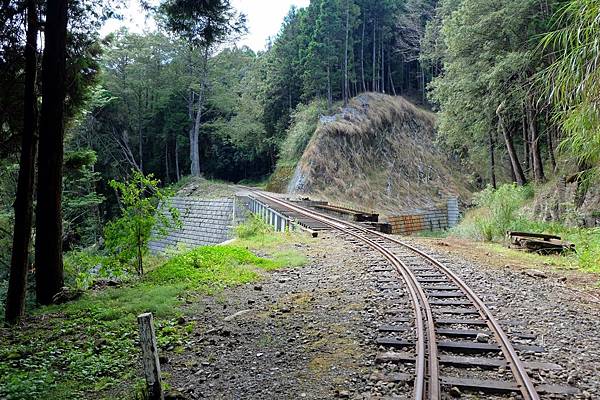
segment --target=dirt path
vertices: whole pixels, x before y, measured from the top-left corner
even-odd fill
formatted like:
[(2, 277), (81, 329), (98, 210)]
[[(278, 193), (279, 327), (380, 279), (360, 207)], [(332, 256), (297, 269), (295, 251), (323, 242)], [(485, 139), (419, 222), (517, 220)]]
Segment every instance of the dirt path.
[(189, 398), (234, 399), (293, 399), (298, 398), (317, 399), (354, 396), (367, 389), (367, 381), (376, 351), (371, 339), (372, 329), (366, 329), (361, 313), (367, 306), (372, 283), (364, 276), (364, 267), (341, 242), (329, 238), (324, 234), (318, 244), (303, 248), (310, 256), (309, 264), (301, 268), (278, 271), (267, 275), (262, 282), (224, 291), (219, 296), (204, 298), (194, 311), (198, 322), (194, 340), (189, 345), (189, 351), (181, 355), (172, 355), (164, 369), (172, 386), (178, 389)]
[[(410, 382), (390, 382), (383, 379), (374, 360), (379, 348), (373, 344), (387, 306), (381, 304), (381, 285), (369, 270), (370, 256), (354, 245), (343, 242), (331, 233), (323, 233), (316, 244), (297, 246), (311, 258), (307, 266), (266, 274), (262, 282), (226, 290), (217, 296), (204, 298), (197, 304), (189, 305), (189, 310), (198, 323), (184, 354), (167, 354), (168, 361), (163, 367), (167, 382), (181, 393), (181, 399), (298, 399), (352, 398), (357, 399), (409, 399), (412, 390)], [(541, 361), (558, 363), (566, 368), (547, 376), (535, 370), (536, 380), (573, 384), (581, 390), (581, 395), (572, 398), (592, 399), (600, 397), (600, 352), (597, 347), (600, 329), (597, 306), (580, 301), (559, 280), (537, 278), (518, 272), (473, 263), (420, 240), (418, 244), (447, 261), (484, 299), (501, 320), (518, 319), (523, 321), (519, 329), (526, 329), (538, 337), (537, 341), (548, 349), (541, 357)], [(410, 315), (411, 309), (406, 306), (405, 315)]]

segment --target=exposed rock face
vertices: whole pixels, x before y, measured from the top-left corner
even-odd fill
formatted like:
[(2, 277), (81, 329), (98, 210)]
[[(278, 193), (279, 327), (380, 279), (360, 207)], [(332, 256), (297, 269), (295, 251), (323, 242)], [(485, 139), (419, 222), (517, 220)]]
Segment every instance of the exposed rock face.
[(536, 191), (536, 196), (531, 206), (526, 210), (531, 217), (547, 221), (559, 221), (571, 226), (592, 227), (600, 226), (600, 186), (596, 184), (588, 185), (587, 190), (584, 190), (585, 184), (580, 184), (574, 179), (567, 179), (562, 177), (548, 184)]
[(464, 200), (470, 196), (465, 177), (458, 167), (437, 149), (434, 142), (435, 130), (434, 114), (418, 108), (403, 98), (377, 94), (364, 94), (352, 99), (350, 105), (334, 116), (323, 118), (301, 159), (288, 187), (290, 193), (314, 194), (332, 201), (352, 202), (383, 211), (395, 211), (399, 209), (430, 206), (450, 195), (457, 195)]

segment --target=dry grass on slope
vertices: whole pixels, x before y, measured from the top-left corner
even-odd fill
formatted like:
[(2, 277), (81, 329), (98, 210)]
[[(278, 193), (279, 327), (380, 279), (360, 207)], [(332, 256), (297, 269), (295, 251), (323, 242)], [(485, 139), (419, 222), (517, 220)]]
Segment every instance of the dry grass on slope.
[(416, 107), (405, 99), (380, 94), (368, 93), (353, 98), (349, 105), (334, 116), (323, 117), (298, 166), (289, 188), (291, 192), (311, 194), (335, 202), (342, 202), (389, 213), (404, 209), (431, 206), (451, 194), (467, 199), (470, 195), (464, 176), (434, 145), (435, 126), (434, 114)]

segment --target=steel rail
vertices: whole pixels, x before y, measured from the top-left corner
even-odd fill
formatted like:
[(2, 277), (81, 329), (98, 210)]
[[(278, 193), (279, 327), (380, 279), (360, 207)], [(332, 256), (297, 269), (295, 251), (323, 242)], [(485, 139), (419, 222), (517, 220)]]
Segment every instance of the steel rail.
[[(428, 363), (429, 369), (429, 384), (428, 399), (433, 400), (440, 399), (439, 368), (437, 344), (433, 314), (425, 294), (412, 270), (401, 260), (389, 250), (368, 238), (354, 232), (351, 230), (358, 228), (344, 221), (318, 213), (300, 206), (294, 205), (258, 191), (252, 190), (255, 195), (265, 198), (286, 208), (297, 212), (314, 219), (356, 238), (383, 254), (386, 259), (391, 262), (397, 272), (401, 275), (409, 290), (416, 316), (417, 340), (416, 352), (414, 398), (420, 400), (425, 399), (425, 353), (426, 355), (423, 320), (427, 323), (428, 348), (429, 352)], [(426, 310), (426, 318), (423, 317), (421, 307)], [(360, 231), (364, 234), (370, 231)]]
[(479, 311), (486, 321), (487, 325), (493, 333), (500, 346), (503, 353), (510, 367), (521, 393), (525, 400), (539, 400), (539, 395), (536, 390), (534, 385), (526, 371), (525, 367), (517, 354), (508, 337), (496, 319), (485, 304), (464, 281), (448, 268), (435, 259), (427, 253), (397, 239), (389, 237), (379, 232), (372, 232), (375, 234), (392, 242), (402, 246), (418, 254), (440, 269), (452, 280), (457, 284)]
[[(301, 206), (294, 205), (258, 191), (250, 189), (255, 193), (288, 208), (317, 219), (325, 223), (325, 219), (354, 228), (364, 233), (374, 234), (379, 237), (404, 247), (418, 254), (440, 269), (444, 273), (453, 281), (457, 284), (479, 311), (484, 318), (488, 327), (493, 333), (500, 346), (502, 352), (507, 360), (524, 400), (539, 400), (539, 395), (524, 366), (506, 334), (496, 319), (484, 303), (467, 284), (448, 268), (428, 254), (406, 243), (394, 238), (392, 238), (380, 232), (370, 230), (361, 226), (329, 216), (323, 216), (320, 214)], [(404, 265), (394, 254), (391, 255)], [(351, 235), (357, 237), (356, 233)]]

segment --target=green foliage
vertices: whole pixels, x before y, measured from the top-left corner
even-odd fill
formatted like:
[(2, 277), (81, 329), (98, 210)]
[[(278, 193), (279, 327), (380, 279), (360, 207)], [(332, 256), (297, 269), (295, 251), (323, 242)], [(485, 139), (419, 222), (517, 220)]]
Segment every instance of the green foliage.
[(127, 182), (110, 181), (110, 185), (119, 193), (121, 208), (121, 216), (108, 224), (105, 229), (106, 246), (109, 250), (121, 263), (125, 264), (136, 258), (136, 270), (139, 275), (143, 275), (143, 257), (148, 251), (148, 243), (153, 233), (157, 236), (165, 235), (169, 229), (180, 225), (178, 210), (168, 206), (168, 194), (158, 187), (159, 181), (153, 178), (152, 174), (145, 176), (141, 172), (133, 170), (131, 179)]
[(104, 202), (105, 198), (96, 192), (96, 187), (100, 179), (100, 174), (94, 171), (94, 166), (97, 160), (96, 152), (90, 149), (67, 151), (64, 158), (63, 217), (64, 221), (63, 226), (64, 235), (67, 239), (67, 243), (72, 247), (86, 247), (96, 243), (101, 233), (101, 222), (99, 210), (99, 206)]
[(459, 226), (453, 229), (452, 233), (459, 236), (474, 238), (480, 240), (490, 241), (504, 238), (507, 230), (517, 230), (523, 223), (524, 218), (521, 216), (520, 211), (524, 204), (533, 197), (533, 191), (529, 186), (521, 187), (514, 184), (503, 184), (496, 190), (488, 186), (486, 189), (474, 196), (474, 202), (477, 208), (469, 212)]
[(261, 218), (253, 213), (245, 222), (235, 227), (235, 232), (237, 237), (243, 239), (247, 239), (261, 235), (264, 235), (268, 233), (273, 232), (273, 228), (269, 225)]
[(289, 163), (296, 163), (301, 157), (316, 129), (319, 121), (319, 117), (325, 113), (327, 108), (326, 102), (322, 100), (315, 100), (307, 105), (299, 104), (291, 117), (291, 123), (286, 135), (285, 139), (281, 146), (280, 153), (280, 162)]
[[(544, 60), (535, 51), (538, 43), (530, 39), (544, 32), (549, 17), (536, 0), (441, 0), (437, 7), (436, 16), (430, 23), (427, 30), (426, 44), (421, 59), (434, 67), (441, 67), (443, 71), (430, 83), (430, 98), (440, 108), (439, 119), (440, 141), (449, 151), (453, 151), (462, 161), (481, 176), (490, 178), (490, 138), (496, 142), (496, 153), (506, 154), (504, 138), (496, 138), (499, 127), (499, 112), (520, 156), (522, 141), (520, 132), (525, 124), (525, 107), (536, 102), (538, 96), (531, 84), (536, 71), (542, 69)], [(532, 119), (534, 126), (550, 124), (538, 104), (537, 111), (526, 117)], [(496, 167), (495, 173), (502, 177), (502, 169)], [(553, 2), (547, 2), (548, 7), (552, 7)]]
[(503, 241), (507, 230), (544, 233), (560, 235), (563, 239), (574, 243), (576, 247), (576, 253), (567, 256), (583, 271), (600, 272), (600, 228), (593, 229), (569, 227), (558, 222), (547, 222), (528, 219), (520, 210), (533, 198), (533, 190), (530, 186), (522, 187), (504, 184), (495, 190), (489, 187), (475, 196), (475, 201), (477, 208), (469, 211), (461, 223), (449, 232), (453, 235), (472, 239), (488, 241)]
[(212, 288), (250, 282), (257, 279), (259, 275), (247, 266), (254, 266), (266, 269), (273, 269), (277, 264), (273, 261), (259, 258), (247, 250), (233, 246), (216, 246), (212, 247), (201, 247), (177, 256), (168, 261), (165, 265), (147, 274), (146, 281), (155, 284), (163, 284), (182, 283), (191, 288), (196, 288), (207, 285)]
[(194, 322), (187, 322), (183, 311), (178, 309), (185, 301), (201, 294), (213, 294), (228, 286), (243, 284), (260, 278), (258, 271), (288, 266), (293, 257), (275, 255), (273, 260), (260, 258), (240, 246), (215, 246), (199, 248), (179, 254), (167, 262), (150, 271), (143, 279), (121, 287), (88, 292), (80, 299), (63, 305), (56, 305), (39, 309), (34, 317), (29, 319), (27, 329), (0, 328), (0, 397), (10, 399), (49, 398), (59, 400), (68, 400), (76, 398), (132, 398), (137, 390), (137, 373), (140, 362), (138, 355), (136, 316), (143, 312), (152, 312), (156, 319), (157, 340), (160, 351), (180, 349), (194, 329)]
[(600, 69), (597, 62), (600, 54), (600, 44), (597, 39), (600, 34), (600, 3), (596, 0), (568, 0), (556, 14), (554, 29), (545, 35), (541, 42), (541, 49), (554, 53), (554, 60), (550, 66), (539, 75), (539, 85), (544, 88), (556, 106), (557, 119), (561, 123), (566, 136), (562, 144), (563, 151), (577, 158), (580, 164), (589, 167), (600, 167), (600, 106), (599, 95)]

